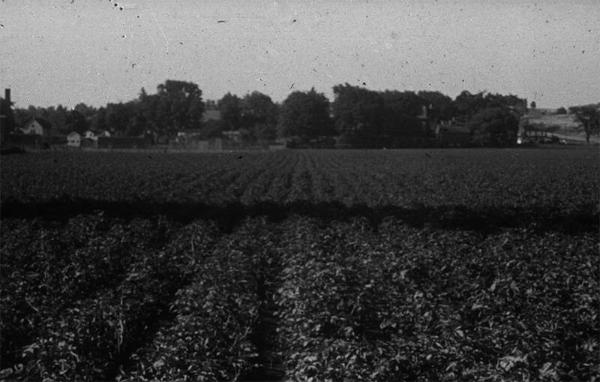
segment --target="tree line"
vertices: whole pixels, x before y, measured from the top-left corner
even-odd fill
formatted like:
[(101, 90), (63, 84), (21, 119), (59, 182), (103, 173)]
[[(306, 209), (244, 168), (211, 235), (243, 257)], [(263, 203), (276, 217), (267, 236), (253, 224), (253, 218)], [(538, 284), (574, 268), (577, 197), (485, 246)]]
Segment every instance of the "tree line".
[[(242, 140), (247, 143), (271, 142), (278, 138), (285, 138), (290, 145), (300, 147), (328, 147), (334, 143), (346, 147), (397, 147), (430, 145), (436, 141), (436, 127), (442, 125), (451, 130), (458, 127), (469, 134), (470, 144), (480, 146), (503, 146), (515, 144), (520, 116), (527, 110), (527, 101), (514, 95), (504, 95), (485, 92), (471, 93), (465, 90), (453, 99), (438, 91), (403, 91), (393, 90), (377, 91), (348, 84), (340, 84), (333, 87), (333, 101), (315, 90), (291, 92), (281, 103), (274, 102), (268, 95), (256, 91), (242, 96), (228, 93), (218, 100), (204, 100), (199, 86), (193, 82), (168, 80), (158, 86), (155, 93), (149, 94), (142, 88), (137, 98), (127, 102), (113, 103), (97, 108), (80, 103), (70, 110), (62, 106), (45, 108), (33, 107), (13, 110), (17, 127), (33, 116), (45, 118), (61, 133), (108, 130), (113, 136), (150, 136), (157, 143), (166, 142), (182, 131), (192, 130), (203, 139), (222, 136), (224, 131), (238, 131)], [(208, 110), (219, 110), (220, 118), (209, 120), (202, 118)]]

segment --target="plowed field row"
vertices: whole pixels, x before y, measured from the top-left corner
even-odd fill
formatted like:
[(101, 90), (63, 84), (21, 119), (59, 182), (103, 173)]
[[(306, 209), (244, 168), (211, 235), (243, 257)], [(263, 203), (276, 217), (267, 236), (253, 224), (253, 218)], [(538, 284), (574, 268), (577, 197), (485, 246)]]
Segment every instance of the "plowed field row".
[(52, 152), (3, 157), (1, 175), (0, 280), (0, 380), (47, 381), (163, 381), (186, 380), (213, 381), (280, 380), (313, 381), (600, 380), (599, 350), (600, 270), (599, 244), (600, 164), (597, 149), (517, 150), (485, 150), (321, 151), (291, 151), (267, 153), (183, 154), (76, 153)]

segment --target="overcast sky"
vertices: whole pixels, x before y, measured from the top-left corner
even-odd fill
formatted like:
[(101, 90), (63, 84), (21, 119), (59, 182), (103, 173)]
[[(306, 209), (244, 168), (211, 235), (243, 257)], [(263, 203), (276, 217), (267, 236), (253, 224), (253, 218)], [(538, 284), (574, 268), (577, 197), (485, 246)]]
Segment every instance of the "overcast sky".
[(71, 107), (80, 102), (97, 106), (135, 98), (143, 86), (150, 94), (166, 79), (188, 80), (198, 84), (207, 99), (218, 99), (228, 91), (241, 95), (256, 89), (281, 102), (292, 90), (307, 90), (314, 87), (332, 99), (332, 85), (346, 82), (372, 89), (437, 90), (454, 97), (463, 90), (515, 94), (546, 108), (600, 102), (600, 0), (470, 0), (358, 1), (138, 0), (116, 2), (109, 0), (0, 0), (0, 87), (10, 87), (17, 107), (64, 104)]

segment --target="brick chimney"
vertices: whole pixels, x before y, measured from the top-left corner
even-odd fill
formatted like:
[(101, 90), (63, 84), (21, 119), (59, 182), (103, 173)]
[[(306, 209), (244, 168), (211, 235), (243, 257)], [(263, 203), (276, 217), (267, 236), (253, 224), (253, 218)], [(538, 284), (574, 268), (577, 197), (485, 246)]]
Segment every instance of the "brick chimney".
[(3, 104), (0, 110), (0, 144), (4, 143), (10, 127), (9, 125), (11, 122), (10, 115), (11, 117), (11, 93), (10, 89), (6, 88), (5, 91), (5, 95)]

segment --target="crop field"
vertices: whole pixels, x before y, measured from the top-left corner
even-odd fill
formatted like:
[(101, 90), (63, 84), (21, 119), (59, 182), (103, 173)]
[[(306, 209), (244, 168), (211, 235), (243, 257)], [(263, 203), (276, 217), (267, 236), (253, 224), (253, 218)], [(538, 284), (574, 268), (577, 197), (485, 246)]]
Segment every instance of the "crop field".
[(600, 157), (596, 148), (330, 151), (324, 150), (199, 154), (47, 152), (5, 156), (1, 158), (0, 380), (45, 381), (213, 381), (279, 380), (294, 381), (600, 381), (600, 259), (599, 255)]

